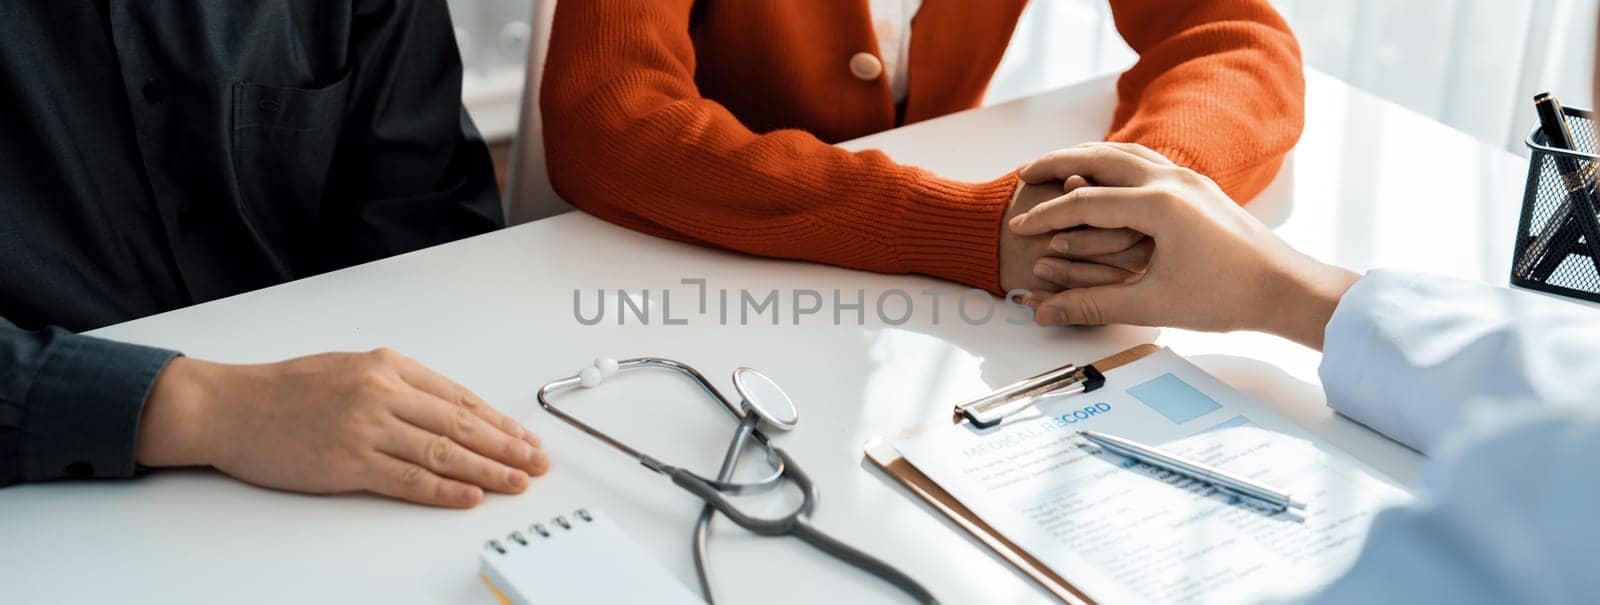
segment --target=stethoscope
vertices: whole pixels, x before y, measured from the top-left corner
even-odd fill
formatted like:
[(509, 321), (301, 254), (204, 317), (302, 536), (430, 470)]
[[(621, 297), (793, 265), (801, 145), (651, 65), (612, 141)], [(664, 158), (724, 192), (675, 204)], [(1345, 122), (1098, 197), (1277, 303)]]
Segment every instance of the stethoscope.
[[(773, 380), (757, 370), (741, 367), (733, 371), (733, 382), (741, 400), (737, 407), (696, 370), (687, 364), (663, 358), (644, 357), (619, 361), (602, 357), (576, 375), (548, 383), (537, 392), (540, 406), (563, 421), (631, 457), (650, 470), (670, 477), (672, 482), (706, 502), (696, 524), (693, 539), (693, 552), (700, 589), (708, 603), (714, 603), (705, 559), (711, 518), (719, 511), (741, 527), (760, 536), (794, 536), (828, 554), (891, 583), (922, 603), (938, 603), (931, 594), (913, 579), (892, 566), (821, 532), (807, 521), (819, 498), (815, 485), (784, 450), (771, 444), (762, 426), (785, 432), (795, 428), (799, 416), (790, 398)], [(704, 392), (721, 404), (739, 423), (715, 480), (702, 477), (682, 467), (668, 465), (625, 444), (577, 419), (550, 402), (549, 395), (578, 387), (593, 388), (618, 371), (649, 367), (669, 369), (692, 378)], [(788, 481), (804, 495), (800, 505), (786, 516), (768, 519), (744, 514), (728, 500), (728, 496), (754, 495), (771, 491)], [(753, 440), (763, 451), (772, 472), (752, 482), (733, 482), (734, 471), (747, 444)]]

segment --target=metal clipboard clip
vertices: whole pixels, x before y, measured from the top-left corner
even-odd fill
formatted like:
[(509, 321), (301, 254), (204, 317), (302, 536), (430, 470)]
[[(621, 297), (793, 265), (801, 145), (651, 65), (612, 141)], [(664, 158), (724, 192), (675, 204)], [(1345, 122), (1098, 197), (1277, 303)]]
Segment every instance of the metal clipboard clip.
[(977, 398), (956, 405), (953, 412), (963, 417), (977, 428), (984, 429), (998, 425), (1008, 417), (1029, 409), (1043, 398), (1085, 393), (1100, 389), (1105, 384), (1105, 377), (1093, 364), (1081, 366), (1069, 364), (1014, 383)]

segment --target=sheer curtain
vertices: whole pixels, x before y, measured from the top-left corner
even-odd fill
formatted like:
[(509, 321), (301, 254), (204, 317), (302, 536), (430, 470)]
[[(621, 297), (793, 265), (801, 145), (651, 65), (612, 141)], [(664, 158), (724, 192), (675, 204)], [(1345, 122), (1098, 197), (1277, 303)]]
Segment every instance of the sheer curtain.
[[(1484, 140), (1524, 154), (1521, 141), (1532, 124), (1530, 97), (1541, 90), (1553, 91), (1569, 105), (1587, 107), (1592, 103), (1589, 84), (1598, 0), (1273, 0), (1298, 34), (1308, 65)], [(1107, 0), (1034, 0), (1026, 11), (991, 88), (988, 102), (999, 102), (1125, 69), (1136, 58), (1114, 29)], [(449, 0), (467, 72), (465, 96), (476, 120), (489, 138), (506, 138), (515, 133), (517, 105), (530, 38), (541, 28), (532, 22), (534, 0)]]
[[(1532, 125), (1531, 96), (1548, 89), (1572, 106), (1591, 107), (1590, 80), (1597, 0), (1274, 0), (1274, 4), (1297, 32), (1307, 65), (1484, 140), (1524, 154), (1522, 140)], [(1120, 72), (1137, 59), (1113, 28), (1108, 5), (1104, 0), (1036, 0), (1028, 8), (989, 94), (989, 102), (1002, 101), (1092, 77)]]

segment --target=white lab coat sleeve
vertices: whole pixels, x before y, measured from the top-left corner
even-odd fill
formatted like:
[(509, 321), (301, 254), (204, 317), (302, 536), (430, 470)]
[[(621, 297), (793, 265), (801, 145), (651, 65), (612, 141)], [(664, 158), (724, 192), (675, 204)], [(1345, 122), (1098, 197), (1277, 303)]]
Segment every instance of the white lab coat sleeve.
[(1593, 603), (1600, 591), (1600, 475), (1592, 468), (1600, 456), (1600, 415), (1579, 410), (1530, 404), (1513, 407), (1503, 403), (1470, 407), (1466, 427), (1443, 441), (1437, 455), (1423, 471), (1417, 501), (1380, 512), (1373, 522), (1362, 550), (1351, 568), (1329, 584), (1295, 602), (1304, 605), (1359, 603), (1448, 603), (1455, 605), (1519, 603)]
[(1444, 437), (1463, 427), (1465, 402), (1479, 399), (1491, 414), (1533, 405), (1600, 409), (1600, 310), (1527, 292), (1401, 271), (1373, 270), (1357, 282), (1341, 300), (1326, 329), (1321, 378), (1330, 405), (1343, 414), (1428, 455), (1433, 453)]

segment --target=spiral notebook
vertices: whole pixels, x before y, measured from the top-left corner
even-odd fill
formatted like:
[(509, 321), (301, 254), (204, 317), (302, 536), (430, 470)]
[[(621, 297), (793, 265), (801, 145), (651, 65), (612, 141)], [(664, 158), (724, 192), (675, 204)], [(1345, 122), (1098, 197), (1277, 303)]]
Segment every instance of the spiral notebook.
[(572, 603), (638, 603), (697, 604), (704, 603), (656, 561), (652, 559), (613, 522), (599, 511), (579, 509), (568, 515), (562, 515), (515, 530), (486, 542), (480, 557), (480, 576), (502, 603), (509, 605), (560, 605)]

